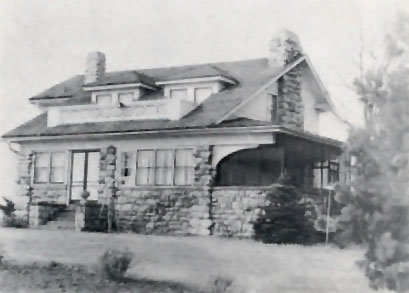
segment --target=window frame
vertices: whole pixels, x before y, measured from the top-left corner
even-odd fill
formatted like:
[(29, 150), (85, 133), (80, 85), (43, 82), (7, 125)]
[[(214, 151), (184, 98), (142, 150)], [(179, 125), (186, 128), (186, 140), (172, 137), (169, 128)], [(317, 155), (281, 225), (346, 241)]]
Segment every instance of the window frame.
[[(176, 187), (182, 186), (180, 187), (187, 186), (192, 186), (194, 183), (194, 167), (195, 169), (194, 163), (193, 148), (177, 148), (179, 149), (174, 149), (174, 155), (173, 174), (173, 186), (178, 186)], [(182, 167), (176, 165), (176, 157), (177, 159), (176, 152), (178, 151), (182, 151), (185, 150), (190, 150), (192, 154), (193, 159), (193, 163), (192, 166), (181, 166), (185, 169), (188, 168), (192, 168), (193, 170), (193, 181), (192, 183), (184, 184), (176, 184), (176, 179), (175, 172), (177, 167)]]
[(210, 90), (210, 95), (207, 97), (202, 101), (199, 103), (202, 103), (209, 97), (214, 93), (213, 87), (209, 86), (201, 86), (203, 87), (198, 86), (193, 89), (193, 100), (197, 105), (198, 103), (196, 93), (197, 90), (201, 90), (206, 89)]
[[(96, 94), (95, 97), (95, 103), (100, 106), (104, 106), (113, 105), (113, 101), (114, 101), (112, 93), (99, 93), (101, 94)], [(98, 102), (98, 98), (102, 96), (107, 97), (109, 96), (110, 100), (110, 103), (105, 104), (101, 104)]]
[[(326, 189), (326, 186), (331, 185), (335, 183), (340, 181), (340, 165), (339, 161), (335, 160), (323, 160), (325, 161), (315, 162), (312, 166), (313, 173), (316, 170), (320, 170), (320, 176), (319, 180), (320, 186), (315, 186), (315, 184), (314, 184), (314, 188)], [(334, 171), (337, 172), (337, 180), (333, 180), (333, 176), (332, 176)], [(324, 170), (326, 170), (326, 177), (324, 181), (324, 178)], [(337, 169), (335, 170), (331, 169), (331, 167), (335, 167)], [(327, 182), (327, 185), (324, 186), (324, 182)], [(315, 178), (314, 179), (314, 183), (315, 183)], [(314, 176), (315, 177), (315, 173)]]
[[(118, 102), (120, 103), (124, 103), (121, 100), (121, 95), (132, 95), (132, 98), (131, 103), (135, 102), (138, 99), (135, 99), (135, 93), (132, 91), (128, 91), (130, 92), (119, 92), (117, 93), (118, 97)], [(128, 104), (123, 104), (126, 105)]]
[[(37, 151), (35, 152), (34, 153), (34, 161), (32, 171), (32, 183), (37, 185), (38, 184), (42, 185), (45, 184), (65, 184), (66, 180), (67, 163), (67, 159), (66, 152), (64, 151)], [(47, 167), (39, 167), (42, 168), (47, 168), (47, 181), (41, 181), (43, 182), (36, 181), (36, 174), (38, 167), (36, 167), (38, 156), (38, 154), (47, 154), (48, 158)], [(52, 181), (52, 169), (54, 168), (63, 168), (63, 180), (61, 181)], [(54, 167), (53, 166), (53, 154), (59, 154), (57, 153), (64, 155), (64, 166)]]
[(186, 93), (185, 97), (181, 99), (188, 100), (189, 100), (189, 89), (186, 87), (181, 87), (179, 88), (173, 88), (169, 89), (169, 97), (170, 99), (174, 99), (174, 97), (172, 97), (172, 92), (178, 91), (182, 91)]
[[(128, 153), (128, 154), (132, 153), (134, 157), (134, 160), (132, 164), (133, 171), (134, 169), (133, 180), (132, 179), (133, 185), (127, 185), (122, 182), (122, 178), (121, 173), (119, 173), (121, 180), (120, 184), (125, 187), (152, 187), (152, 188), (156, 187), (160, 188), (161, 187), (189, 187), (193, 186), (194, 182), (194, 155), (193, 157), (194, 147), (182, 147), (180, 148), (143, 148), (132, 150), (122, 150), (121, 153)], [(188, 166), (190, 168), (192, 168), (193, 174), (193, 182), (186, 184), (176, 184), (175, 174), (176, 160), (176, 150), (187, 150), (191, 151), (193, 162), (192, 166)], [(156, 184), (156, 172), (158, 167), (157, 164), (157, 151), (172, 151), (172, 167), (171, 165), (172, 179), (171, 184)], [(138, 153), (141, 151), (153, 151), (153, 180), (152, 184), (142, 184), (138, 183), (137, 175), (138, 173)], [(121, 165), (118, 171), (121, 172), (123, 166)], [(184, 166), (186, 168), (188, 167)]]

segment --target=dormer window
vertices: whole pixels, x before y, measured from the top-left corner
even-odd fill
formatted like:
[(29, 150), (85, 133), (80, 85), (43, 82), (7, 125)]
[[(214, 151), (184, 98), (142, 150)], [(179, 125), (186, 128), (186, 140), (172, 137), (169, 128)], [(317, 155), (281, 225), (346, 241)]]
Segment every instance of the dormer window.
[(203, 102), (206, 99), (213, 93), (213, 89), (210, 87), (198, 87), (200, 88), (195, 88), (194, 93), (194, 99), (195, 103), (199, 104)]
[(112, 96), (109, 94), (98, 94), (100, 95), (96, 95), (96, 103), (99, 105), (111, 105), (112, 103)]
[(171, 89), (170, 92), (170, 98), (175, 99), (182, 99), (187, 100), (188, 93), (187, 89)]
[(118, 94), (118, 98), (119, 102), (125, 105), (127, 105), (131, 104), (134, 100), (134, 94), (133, 92), (129, 92), (127, 93), (120, 93)]

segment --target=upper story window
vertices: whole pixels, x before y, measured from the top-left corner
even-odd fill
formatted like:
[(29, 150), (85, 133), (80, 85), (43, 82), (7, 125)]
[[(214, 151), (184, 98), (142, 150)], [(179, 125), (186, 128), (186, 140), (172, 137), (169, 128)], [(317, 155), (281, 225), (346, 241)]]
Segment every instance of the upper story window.
[(123, 104), (126, 105), (127, 105), (131, 104), (134, 100), (134, 93), (132, 92), (128, 93), (119, 93), (118, 96), (118, 101)]
[(211, 87), (201, 87), (199, 88), (195, 88), (194, 93), (194, 101), (198, 104), (202, 103), (205, 99), (206, 99), (212, 94), (213, 90)]
[(51, 152), (53, 153), (45, 152), (39, 152), (35, 154), (34, 169), (34, 183), (63, 183), (65, 176), (66, 156), (64, 152)]
[(112, 104), (112, 96), (109, 94), (99, 94), (101, 95), (96, 95), (96, 103), (99, 105), (108, 105)]
[(187, 99), (188, 93), (187, 89), (171, 89), (170, 92), (170, 98), (175, 99), (173, 98), (180, 99)]

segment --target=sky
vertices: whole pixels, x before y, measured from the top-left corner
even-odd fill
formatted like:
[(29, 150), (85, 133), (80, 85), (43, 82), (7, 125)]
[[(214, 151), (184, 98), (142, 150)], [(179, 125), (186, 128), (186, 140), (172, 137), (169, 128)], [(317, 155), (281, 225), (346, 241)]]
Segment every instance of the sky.
[[(4, 133), (39, 113), (38, 109), (28, 103), (28, 98), (76, 74), (84, 74), (86, 53), (99, 50), (106, 54), (107, 71), (258, 58), (267, 56), (269, 40), (278, 29), (286, 28), (298, 34), (305, 52), (309, 55), (321, 78), (328, 89), (340, 115), (352, 123), (359, 123), (361, 111), (356, 97), (349, 89), (353, 79), (358, 76), (359, 53), (362, 48), (369, 51), (380, 46), (382, 35), (395, 17), (397, 11), (409, 9), (409, 1), (405, 0), (222, 0), (215, 1), (207, 0), (196, 1), (176, 0), (98, 0), (94, 1), (82, 0), (2, 0), (0, 4), (0, 97), (2, 104), (0, 111), (0, 134)], [(0, 161), (5, 168), (0, 168), (0, 182), (3, 187), (3, 196), (13, 192), (15, 176), (14, 163), (15, 157), (8, 149), (7, 144), (0, 144)]]

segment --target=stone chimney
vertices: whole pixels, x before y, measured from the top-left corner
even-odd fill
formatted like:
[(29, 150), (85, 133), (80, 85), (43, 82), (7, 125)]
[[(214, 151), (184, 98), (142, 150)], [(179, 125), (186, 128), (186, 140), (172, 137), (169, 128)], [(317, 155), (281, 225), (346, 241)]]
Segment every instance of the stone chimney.
[(86, 64), (86, 68), (84, 78), (84, 84), (87, 84), (94, 83), (102, 79), (105, 73), (106, 66), (105, 59), (105, 54), (104, 54), (100, 52), (92, 52), (87, 55)]
[(286, 65), (290, 63), (302, 55), (302, 48), (300, 44), (298, 36), (294, 33), (285, 29), (283, 29), (278, 31), (270, 41), (269, 46), (269, 52), (268, 61), (270, 66), (274, 68), (282, 68)]

